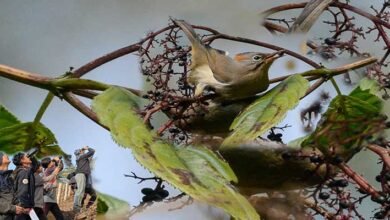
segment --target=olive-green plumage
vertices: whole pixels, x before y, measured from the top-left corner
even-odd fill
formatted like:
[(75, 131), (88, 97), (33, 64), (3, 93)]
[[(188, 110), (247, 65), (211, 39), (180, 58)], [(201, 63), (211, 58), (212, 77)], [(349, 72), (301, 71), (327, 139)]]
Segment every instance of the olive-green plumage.
[(188, 76), (188, 82), (192, 84), (196, 87), (195, 92), (196, 96), (201, 95), (207, 87), (219, 95), (222, 100), (235, 100), (250, 97), (264, 91), (268, 88), (269, 84), (268, 70), (274, 60), (280, 57), (280, 52), (269, 54), (254, 52), (247, 52), (238, 54), (233, 58), (227, 56), (225, 52), (205, 45), (199, 39), (191, 25), (181, 20), (174, 20), (174, 23), (181, 28), (191, 43), (192, 48), (191, 51), (192, 58), (191, 63), (191, 71)]

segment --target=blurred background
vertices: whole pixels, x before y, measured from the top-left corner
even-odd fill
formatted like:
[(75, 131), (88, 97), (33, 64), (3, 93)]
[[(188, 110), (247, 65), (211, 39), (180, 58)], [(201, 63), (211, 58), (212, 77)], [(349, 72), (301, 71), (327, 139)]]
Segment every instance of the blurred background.
[[(163, 1), (143, 0), (79, 0), (37, 0), (33, 1), (17, 0), (0, 0), (0, 63), (51, 77), (62, 75), (72, 67), (76, 68), (104, 54), (136, 42), (150, 31), (156, 30), (167, 25), (170, 17), (186, 20), (190, 23), (212, 27), (223, 33), (265, 41), (300, 52), (300, 46), (304, 39), (327, 34), (320, 21), (307, 36), (274, 37), (260, 26), (261, 17), (260, 12), (274, 6), (295, 1), (273, 0), (275, 1), (257, 0), (236, 1), (232, 0), (196, 0), (167, 0)], [(94, 170), (95, 186), (97, 190), (123, 199), (133, 206), (138, 205), (141, 200), (140, 189), (147, 186), (153, 187), (156, 183), (148, 182), (138, 185), (136, 180), (123, 177), (132, 171), (140, 176), (147, 177), (152, 176), (133, 159), (130, 150), (119, 147), (113, 142), (108, 132), (100, 127), (77, 111), (65, 102), (56, 97), (41, 121), (54, 132), (61, 147), (69, 154), (86, 145), (96, 149)], [(21, 84), (0, 77), (0, 102), (19, 117), (22, 121), (32, 121), (47, 92), (43, 90)], [(113, 61), (91, 72), (84, 77), (113, 84), (121, 85), (137, 89), (143, 89), (143, 83), (136, 56), (129, 55)], [(196, 203), (174, 212), (167, 209), (177, 207), (181, 203), (171, 204), (159, 203), (132, 217), (137, 220), (148, 219), (226, 219), (225, 215), (218, 210)], [(301, 105), (289, 113), (283, 124), (289, 124), (294, 126), (286, 130), (284, 138), (286, 142), (304, 134), (299, 118), (299, 111), (319, 96), (317, 92), (302, 101)], [(377, 157), (363, 151), (352, 162), (364, 176), (371, 180), (375, 177), (379, 168), (375, 166)], [(297, 63), (288, 69), (286, 64), (291, 58), (285, 57), (274, 64), (271, 70), (271, 78), (288, 73), (301, 72), (310, 68), (305, 64)], [(250, 46), (217, 41), (215, 47), (234, 53), (260, 49)], [(383, 4), (382, 0), (368, 1), (355, 0), (353, 5), (368, 11), (371, 4)], [(363, 44), (360, 48), (367, 48), (373, 54), (382, 54), (382, 47), (370, 44)], [(346, 58), (327, 64), (323, 61), (328, 67), (341, 65), (350, 61)], [(363, 205), (367, 215), (371, 215), (370, 211), (375, 204), (368, 203)], [(319, 91), (327, 91), (332, 95), (336, 94), (330, 86), (324, 85)], [(342, 84), (344, 93), (352, 89), (355, 85)], [(179, 194), (174, 189), (170, 188), (171, 195)], [(366, 21), (355, 22), (364, 25)], [(351, 73), (354, 80), (359, 79)]]

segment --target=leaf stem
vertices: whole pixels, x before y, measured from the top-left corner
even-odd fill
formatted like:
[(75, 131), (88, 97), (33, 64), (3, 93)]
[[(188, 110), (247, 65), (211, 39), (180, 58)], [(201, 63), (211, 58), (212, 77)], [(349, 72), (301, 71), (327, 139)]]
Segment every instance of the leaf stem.
[(337, 93), (337, 94), (341, 96), (342, 94), (340, 89), (333, 77), (331, 77), (330, 80), (335, 89)]
[(49, 92), (43, 102), (36, 115), (34, 119), (33, 124), (34, 127), (39, 123), (43, 116), (43, 115), (50, 104), (54, 97), (54, 94), (51, 92)]

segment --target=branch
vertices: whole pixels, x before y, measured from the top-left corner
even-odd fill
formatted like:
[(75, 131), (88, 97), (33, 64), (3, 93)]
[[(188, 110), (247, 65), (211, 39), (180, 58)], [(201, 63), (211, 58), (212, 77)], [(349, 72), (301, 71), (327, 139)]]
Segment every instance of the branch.
[(65, 92), (64, 94), (63, 92), (64, 98), (64, 99), (76, 109), (86, 116), (99, 125), (107, 130), (109, 130), (109, 128), (100, 123), (95, 113), (87, 106), (82, 102), (71, 92)]
[(347, 165), (344, 163), (340, 164), (338, 166), (345, 174), (356, 182), (361, 188), (362, 189), (373, 197), (376, 198), (380, 196), (380, 195), (377, 190), (372, 187), (366, 180), (354, 171)]
[(378, 155), (379, 156), (380, 156), (383, 162), (387, 167), (387, 169), (390, 169), (390, 153), (389, 149), (384, 148), (380, 146), (373, 144), (371, 144), (365, 147), (367, 148)]
[[(367, 18), (373, 22), (382, 25), (387, 28), (390, 29), (390, 23), (387, 22), (373, 15), (351, 5), (338, 2), (334, 2), (329, 5), (332, 7), (337, 7), (341, 8), (346, 9), (362, 16)], [(266, 17), (278, 12), (294, 9), (298, 9), (303, 8), (305, 7), (307, 3), (305, 2), (303, 3), (294, 3), (277, 6), (267, 10), (262, 13)]]
[[(362, 67), (377, 62), (377, 59), (374, 57), (370, 57), (342, 66), (337, 68), (331, 69), (321, 68), (307, 71), (303, 73), (301, 73), (302, 76), (309, 77), (311, 77), (307, 79), (310, 81), (318, 79), (325, 76), (330, 77), (331, 77), (345, 73), (351, 70), (357, 69)], [(282, 81), (292, 75), (285, 75), (287, 76), (278, 77), (270, 80), (270, 84)]]
[[(87, 79), (67, 78), (54, 78), (48, 77), (38, 74), (29, 72), (12, 67), (0, 64), (0, 75), (11, 80), (36, 87), (52, 91), (56, 94), (58, 93), (58, 90), (64, 90), (62, 89), (71, 90), (76, 90), (76, 93), (90, 97), (97, 95), (87, 91), (81, 91), (84, 89), (98, 90), (101, 91), (106, 89), (112, 85), (110, 85), (95, 81)], [(136, 95), (141, 96), (142, 91), (125, 87), (121, 87), (130, 91)]]
[(50, 83), (52, 79), (52, 78), (47, 77), (37, 74), (28, 72), (8, 66), (0, 64), (0, 76), (25, 84), (45, 89), (48, 89)]
[(102, 65), (115, 59), (139, 50), (142, 46), (138, 43), (131, 45), (117, 50), (107, 54), (92, 61), (82, 66), (73, 72), (73, 77), (78, 78), (82, 77), (84, 75), (94, 69)]

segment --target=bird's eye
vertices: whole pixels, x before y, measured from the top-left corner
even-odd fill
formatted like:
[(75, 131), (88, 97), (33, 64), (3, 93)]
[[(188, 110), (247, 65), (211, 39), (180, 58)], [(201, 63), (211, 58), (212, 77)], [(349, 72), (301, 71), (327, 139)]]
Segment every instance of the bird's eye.
[(253, 61), (257, 61), (261, 60), (262, 57), (259, 55), (254, 55), (252, 58)]

